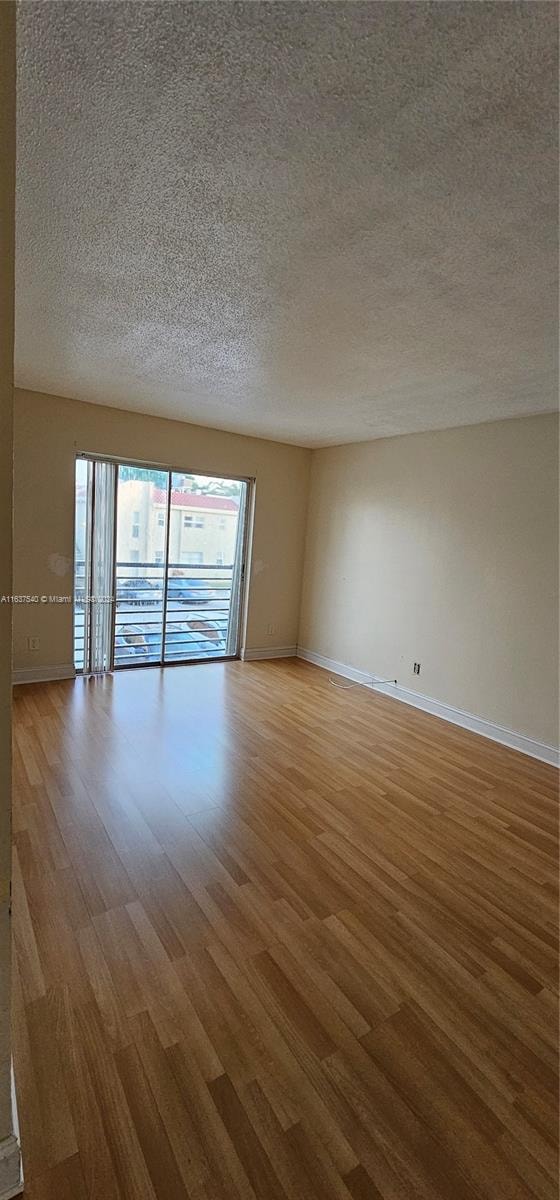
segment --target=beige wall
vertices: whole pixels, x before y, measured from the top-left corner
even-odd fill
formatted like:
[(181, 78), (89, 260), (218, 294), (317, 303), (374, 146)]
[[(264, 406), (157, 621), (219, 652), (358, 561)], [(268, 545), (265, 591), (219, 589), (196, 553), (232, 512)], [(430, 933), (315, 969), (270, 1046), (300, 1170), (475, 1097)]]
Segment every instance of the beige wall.
[[(555, 747), (558, 743), (558, 423), (553, 414), (324, 449), (313, 453), (305, 570), (299, 645), (358, 669), (385, 677), (396, 676), (402, 685)], [(421, 662), (421, 676), (412, 675), (413, 661)]]
[[(10, 595), (12, 590), (12, 415), (13, 393), (14, 224), (15, 132), (15, 12), (13, 3), (0, 4), (0, 144), (2, 148), (2, 167), (0, 173), (0, 595)], [(4, 1194), (19, 1182), (19, 1150), (13, 1134), (11, 1095), (10, 980), (11, 943), (10, 924), (11, 820), (11, 612), (9, 604), (0, 604), (0, 1193)]]
[[(310, 455), (308, 450), (125, 411), (17, 390), (15, 404), (14, 589), (17, 594), (64, 594), (72, 591), (74, 476), (75, 453), (81, 451), (166, 464), (187, 471), (256, 477), (256, 498), (246, 646), (251, 648), (292, 646), (297, 642)], [(28, 669), (72, 663), (72, 613), (69, 605), (18, 605), (14, 611), (14, 667)], [(40, 651), (27, 650), (27, 637), (40, 637)]]

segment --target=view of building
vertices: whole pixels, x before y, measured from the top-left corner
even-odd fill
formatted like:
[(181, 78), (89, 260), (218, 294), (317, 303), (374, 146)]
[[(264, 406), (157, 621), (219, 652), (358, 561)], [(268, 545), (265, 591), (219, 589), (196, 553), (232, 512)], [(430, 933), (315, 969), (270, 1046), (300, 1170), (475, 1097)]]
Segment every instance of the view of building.
[[(234, 561), (239, 503), (237, 498), (172, 489), (170, 510), (169, 561), (174, 570), (190, 565), (228, 566)], [(148, 480), (130, 479), (118, 483), (117, 563), (161, 564), (165, 559), (167, 498), (166, 492)], [(76, 525), (77, 547), (84, 543), (85, 519), (80, 529), (79, 494), (77, 500)], [(85, 514), (85, 493), (82, 506)]]
[[(174, 488), (171, 495), (169, 545), (170, 572), (176, 574), (191, 566), (227, 567), (233, 565), (238, 525), (239, 501), (238, 497), (215, 495)], [(139, 564), (138, 574), (145, 573), (146, 564), (156, 566), (164, 563), (166, 548), (167, 493), (148, 479), (127, 479), (118, 483), (117, 536), (116, 555), (118, 565), (127, 565), (129, 577), (135, 575), (134, 564)], [(86, 540), (87, 486), (77, 481), (75, 520), (75, 550), (77, 564), (85, 560)]]

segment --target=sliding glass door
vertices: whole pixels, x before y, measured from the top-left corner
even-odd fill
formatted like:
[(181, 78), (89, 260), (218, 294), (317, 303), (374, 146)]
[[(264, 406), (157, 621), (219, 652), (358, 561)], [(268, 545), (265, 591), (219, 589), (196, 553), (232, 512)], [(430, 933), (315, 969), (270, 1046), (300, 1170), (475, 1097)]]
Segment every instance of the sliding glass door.
[(161, 663), (163, 655), (164, 600), (166, 577), (167, 527), (169, 472), (119, 464), (118, 471), (116, 517), (116, 604), (114, 630), (114, 667)]
[(237, 572), (243, 558), (247, 483), (236, 480), (182, 474), (174, 471), (171, 479), (165, 623), (164, 662), (229, 656), (237, 653), (241, 580)]
[[(90, 671), (217, 659), (238, 654), (244, 575), (248, 496), (248, 481), (120, 463), (103, 463), (79, 458), (76, 476), (75, 623), (75, 669)], [(98, 610), (91, 597), (92, 578), (99, 592), (102, 582), (111, 603)]]

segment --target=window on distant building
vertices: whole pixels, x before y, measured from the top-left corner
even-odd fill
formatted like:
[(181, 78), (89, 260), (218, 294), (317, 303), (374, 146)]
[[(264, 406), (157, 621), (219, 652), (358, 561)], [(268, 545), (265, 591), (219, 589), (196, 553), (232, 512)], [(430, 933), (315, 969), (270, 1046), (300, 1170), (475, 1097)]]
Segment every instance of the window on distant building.
[(165, 524), (165, 514), (163, 511), (159, 511), (157, 515), (157, 522), (158, 526), (163, 527)]
[(156, 550), (155, 553), (155, 562), (158, 563), (162, 563), (164, 559), (164, 551), (162, 550)]
[(202, 516), (190, 514), (184, 514), (183, 519), (183, 524), (185, 528), (204, 528), (204, 519)]
[(216, 558), (216, 565), (220, 566), (224, 565), (224, 555), (221, 551), (217, 553)]
[(133, 513), (132, 526), (132, 538), (139, 538), (140, 525), (139, 527), (140, 518), (140, 514), (138, 510)]
[(139, 551), (137, 550), (131, 550), (130, 553), (130, 561), (134, 563), (139, 562)]
[(218, 528), (223, 531), (226, 527), (226, 520), (224, 516), (220, 516), (218, 520)]
[(181, 554), (181, 559), (182, 563), (192, 565), (198, 565), (203, 564), (204, 559), (202, 551), (183, 551)]

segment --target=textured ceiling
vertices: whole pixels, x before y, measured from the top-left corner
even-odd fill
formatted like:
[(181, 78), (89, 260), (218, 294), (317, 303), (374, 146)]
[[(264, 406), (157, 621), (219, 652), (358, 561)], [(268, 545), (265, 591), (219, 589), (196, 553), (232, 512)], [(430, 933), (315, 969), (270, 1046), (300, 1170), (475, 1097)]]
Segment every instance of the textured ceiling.
[(19, 13), (19, 147), (17, 273), (17, 379), (19, 386), (314, 446), (541, 412), (556, 407), (554, 372), (556, 273), (556, 53), (558, 13), (556, 3), (257, 3), (22, 2)]

